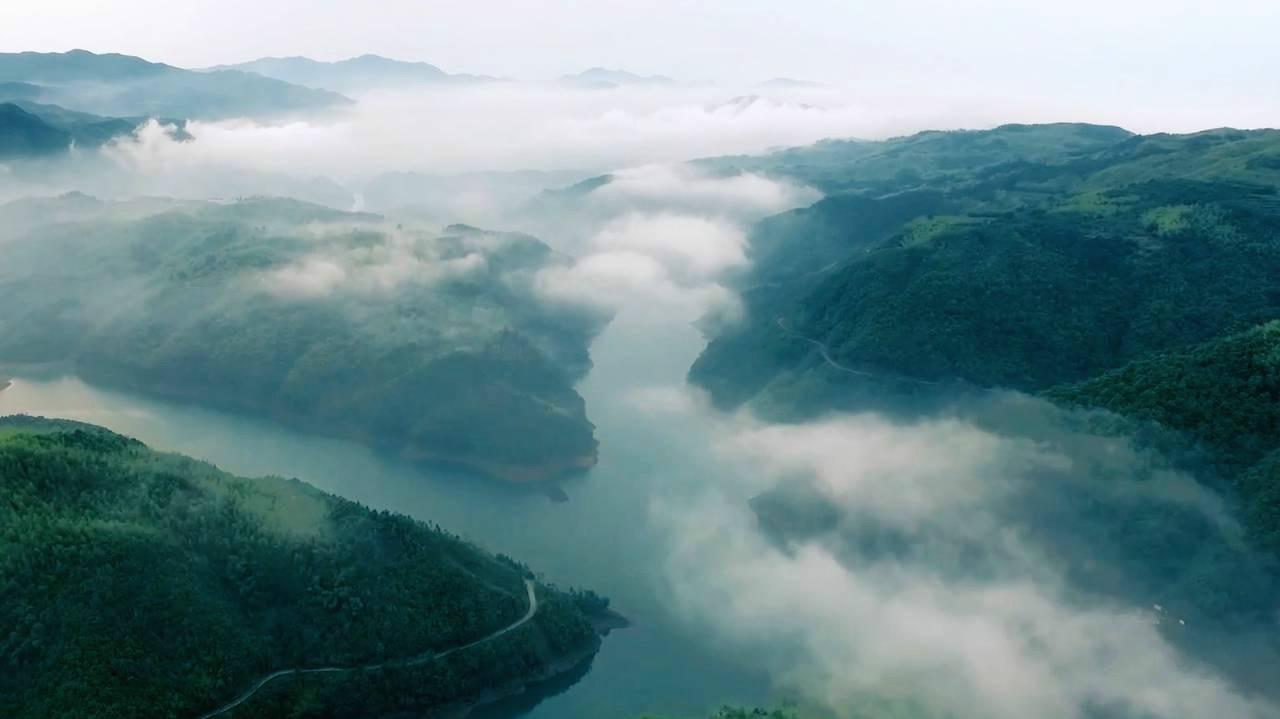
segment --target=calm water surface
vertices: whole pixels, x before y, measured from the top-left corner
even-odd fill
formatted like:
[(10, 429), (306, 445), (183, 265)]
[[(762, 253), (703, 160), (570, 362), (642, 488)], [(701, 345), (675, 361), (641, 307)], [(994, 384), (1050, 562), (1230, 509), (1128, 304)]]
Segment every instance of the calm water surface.
[(586, 673), (569, 687), (549, 685), (542, 700), (530, 709), (528, 701), (495, 708), (508, 716), (541, 719), (624, 717), (647, 713), (675, 716), (704, 716), (725, 702), (753, 705), (769, 703), (768, 681), (671, 609), (663, 567), (666, 546), (675, 540), (649, 519), (651, 503), (694, 491), (710, 475), (728, 471), (709, 453), (711, 416), (697, 411), (662, 415), (661, 421), (636, 406), (634, 393), (657, 387), (677, 388), (704, 341), (691, 326), (622, 315), (596, 340), (591, 353), (596, 366), (580, 386), (601, 443), (598, 467), (564, 486), (571, 501), (556, 505), (542, 494), (454, 474), (425, 470), (374, 455), (359, 445), (292, 432), (263, 421), (162, 402), (91, 386), (73, 377), (48, 378), (16, 377), (12, 386), (0, 392), (0, 414), (26, 413), (92, 422), (138, 438), (158, 449), (176, 451), (205, 459), (237, 474), (293, 476), (376, 509), (387, 509), (434, 521), (484, 546), (521, 558), (556, 584), (588, 586), (611, 596), (614, 606), (634, 622), (634, 627), (612, 633)]

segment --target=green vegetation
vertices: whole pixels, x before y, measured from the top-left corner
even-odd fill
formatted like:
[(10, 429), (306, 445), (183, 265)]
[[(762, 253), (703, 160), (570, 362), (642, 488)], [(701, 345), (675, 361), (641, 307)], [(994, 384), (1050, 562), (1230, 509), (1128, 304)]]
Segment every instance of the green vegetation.
[(391, 662), (383, 669), (283, 677), (225, 716), (379, 716), (472, 701), (484, 691), (512, 688), (595, 651), (599, 640), (573, 598), (542, 585), (534, 619), (508, 634), (437, 660), (407, 666), (399, 661), (470, 643), (518, 620), (528, 609), (522, 571), (435, 527), (323, 493), (297, 480), (239, 478), (183, 456), (157, 453), (131, 439), (79, 423), (14, 416), (0, 420), (0, 630), (0, 714), (11, 717), (191, 717), (221, 706), (237, 696), (256, 678), (277, 669)]
[[(997, 387), (1042, 394), (1061, 405), (1108, 409), (1113, 415), (1092, 414), (1095, 432), (1130, 434), (1217, 489), (1237, 508), (1252, 544), (1280, 553), (1280, 148), (1280, 130), (1215, 130), (1187, 135), (1134, 136), (1112, 128), (1056, 125), (1003, 127), (984, 132), (928, 133), (876, 143), (825, 143), (757, 158), (721, 158), (704, 163), (721, 171), (755, 170), (812, 183), (831, 193), (814, 206), (765, 219), (751, 233), (752, 270), (739, 280), (748, 319), (715, 335), (689, 373), (722, 407), (751, 402), (757, 411), (780, 418), (809, 417), (829, 409), (873, 406), (911, 409), (913, 402), (945, 402), (967, 389)], [(1173, 586), (1208, 616), (1259, 612), (1249, 596), (1265, 584), (1262, 574), (1241, 571), (1228, 544), (1209, 542), (1204, 528), (1165, 510), (1142, 507), (1129, 516), (1078, 516), (1067, 523), (1075, 533), (1107, 537), (1106, 544), (1161, 549), (1123, 564), (1132, 581), (1149, 575), (1148, 587)], [(785, 527), (834, 521), (819, 512), (793, 520), (776, 507), (771, 516)], [(1150, 574), (1171, 552), (1177, 546), (1183, 561)], [(1074, 502), (1055, 494), (1047, 504), (1064, 513)]]
[(73, 195), (56, 200), (24, 201), (0, 208), (23, 231), (5, 244), (6, 263), (0, 267), (0, 362), (65, 366), (92, 382), (276, 419), (305, 430), (349, 438), (410, 459), (461, 465), (511, 481), (542, 480), (591, 465), (595, 456), (594, 430), (573, 384), (589, 367), (587, 346), (600, 320), (548, 305), (533, 291), (532, 276), (543, 267), (568, 261), (532, 237), (453, 226), (439, 236), (389, 226), (376, 216), (335, 211), (291, 200), (257, 199), (223, 205), (204, 203), (111, 204)]
[[(882, 143), (855, 143), (859, 150), (823, 145), (761, 158), (741, 165), (811, 180), (811, 167), (796, 156), (823, 158), (827, 175), (864, 179), (874, 157), (877, 183), (759, 223), (750, 239), (754, 268), (741, 282), (750, 318), (741, 326), (716, 336), (691, 370), (691, 378), (710, 389), (718, 404), (731, 406), (753, 399), (784, 412), (807, 414), (848, 399), (830, 385), (857, 381), (848, 373), (842, 378), (817, 353), (818, 342), (838, 364), (868, 373), (1037, 391), (1082, 380), (1154, 353), (1200, 343), (1280, 317), (1280, 193), (1280, 172), (1268, 159), (1280, 152), (1280, 132), (1223, 130), (1184, 136), (1129, 136), (1104, 128), (1071, 125), (1031, 129), (1015, 125), (979, 133), (930, 133)], [(893, 173), (889, 158), (899, 158), (910, 173)]]
[(951, 187), (976, 185), (1013, 168), (1029, 164), (1039, 165), (1066, 162), (1086, 153), (1103, 150), (1133, 137), (1132, 133), (1117, 127), (1070, 123), (1030, 125), (1011, 124), (984, 131), (929, 131), (879, 142), (852, 140), (831, 140), (757, 157), (747, 156), (712, 158), (696, 162), (699, 166), (719, 172), (753, 171), (798, 180), (831, 195), (855, 191), (883, 194), (912, 187)]
[(1247, 530), (1258, 543), (1280, 553), (1280, 407), (1280, 320), (1262, 326), (1192, 347), (1140, 360), (1080, 383), (1051, 389), (1046, 395), (1059, 402), (1106, 409), (1138, 421), (1154, 422), (1176, 431), (1205, 449), (1211, 475), (1227, 482), (1240, 503)]

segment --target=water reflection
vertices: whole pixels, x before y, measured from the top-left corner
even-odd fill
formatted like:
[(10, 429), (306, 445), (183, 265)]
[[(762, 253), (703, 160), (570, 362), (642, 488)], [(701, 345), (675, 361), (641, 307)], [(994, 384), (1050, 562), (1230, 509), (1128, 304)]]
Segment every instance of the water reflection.
[(709, 452), (709, 419), (696, 413), (655, 422), (632, 401), (635, 391), (678, 384), (703, 342), (693, 327), (637, 317), (616, 320), (592, 347), (595, 368), (581, 386), (602, 447), (597, 468), (563, 485), (571, 501), (553, 504), (543, 493), (439, 470), (426, 470), (377, 455), (354, 443), (294, 433), (261, 420), (161, 402), (90, 386), (73, 377), (45, 378), (19, 375), (0, 395), (0, 414), (26, 413), (73, 419), (98, 424), (138, 438), (157, 449), (177, 451), (210, 461), (236, 474), (293, 476), (376, 509), (389, 509), (437, 523), (492, 550), (518, 556), (559, 586), (588, 586), (612, 597), (612, 606), (632, 620), (632, 628), (611, 633), (592, 663), (484, 714), (537, 719), (637, 715), (704, 716), (724, 703), (768, 704), (768, 682), (670, 609), (664, 567), (667, 536), (650, 521), (653, 498), (670, 499), (695, 490), (712, 474), (727, 471)]

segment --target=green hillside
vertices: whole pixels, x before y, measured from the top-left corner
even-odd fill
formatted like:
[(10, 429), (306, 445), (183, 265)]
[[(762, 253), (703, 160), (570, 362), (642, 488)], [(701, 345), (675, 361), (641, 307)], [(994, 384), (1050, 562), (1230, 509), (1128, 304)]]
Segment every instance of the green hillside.
[[(903, 179), (887, 194), (871, 191), (833, 195), (815, 205), (760, 222), (751, 236), (752, 271), (740, 280), (750, 319), (716, 336), (691, 370), (691, 379), (709, 388), (719, 404), (731, 406), (756, 398), (804, 414), (842, 401), (837, 385), (860, 381), (851, 373), (836, 373), (816, 349), (820, 344), (837, 364), (869, 374), (1037, 391), (1061, 383), (1079, 381), (1153, 353), (1202, 342), (1280, 317), (1280, 194), (1280, 131), (1222, 131), (1183, 136), (1127, 137), (1101, 150), (1071, 146), (1068, 159), (1007, 162), (1008, 148), (1000, 143), (983, 170), (956, 170)], [(757, 161), (782, 173), (792, 167), (784, 153)], [(1008, 127), (990, 131), (985, 147), (1012, 131)], [(1023, 152), (1024, 157), (1054, 157), (1050, 152)]]
[(440, 659), (402, 665), (401, 661), (465, 645), (517, 621), (528, 609), (523, 566), (487, 553), (435, 527), (325, 494), (296, 479), (237, 477), (181, 455), (157, 453), (136, 441), (89, 425), (25, 417), (0, 418), (0, 691), (0, 713), (12, 717), (193, 717), (228, 703), (260, 676), (281, 668), (388, 664), (384, 669), (280, 678), (225, 716), (334, 716), (353, 711), (372, 717), (469, 701), (488, 689), (509, 688), (594, 652), (599, 640), (572, 597), (538, 585), (539, 609), (529, 622), (502, 636)]
[(588, 369), (587, 347), (599, 320), (550, 306), (535, 293), (531, 278), (540, 268), (569, 261), (532, 237), (454, 226), (440, 234), (393, 227), (376, 216), (340, 212), (292, 200), (256, 199), (232, 203), (99, 203), (79, 194), (53, 200), (21, 201), (0, 209), (24, 230), (4, 244), (6, 261), (0, 268), (0, 364), (70, 369), (88, 380), (162, 397), (271, 418), (304, 430), (352, 439), (410, 459), (457, 465), (513, 481), (543, 480), (592, 465), (597, 447), (583, 400), (572, 386)]
[(1240, 503), (1248, 531), (1260, 542), (1280, 552), (1280, 339), (1280, 320), (1189, 348), (1164, 353), (1132, 363), (1076, 384), (1053, 388), (1045, 395), (1065, 404), (1104, 408), (1134, 420), (1154, 422), (1180, 433), (1204, 450), (1213, 475), (1226, 482)]
[[(878, 165), (878, 182), (763, 221), (750, 234), (753, 268), (738, 280), (748, 319), (716, 334), (689, 373), (721, 407), (749, 406), (770, 417), (801, 420), (835, 408), (908, 411), (941, 406), (959, 407), (988, 387), (1042, 394), (1060, 405), (1110, 410), (1093, 430), (1130, 435), (1220, 492), (1254, 544), (1280, 553), (1280, 161), (1280, 131), (1215, 130), (1187, 135), (1118, 136), (1106, 128), (1071, 133), (1112, 142), (1103, 148), (1065, 140), (1062, 125), (1034, 131), (1008, 126), (983, 133), (937, 134), (857, 145), (857, 155), (836, 161), (838, 146), (818, 146), (753, 159), (755, 168), (799, 179), (819, 177), (801, 158), (832, 157), (821, 169), (827, 183), (864, 178), (870, 158), (900, 157), (908, 170), (899, 176)], [(1193, 525), (1157, 540), (1141, 539), (1139, 546), (1184, 547), (1185, 564), (1151, 584), (1185, 585), (1194, 605), (1215, 606), (1213, 585), (1230, 584), (1234, 564), (1208, 548)], [(1109, 518), (1092, 535), (1135, 530), (1141, 522)], [(978, 153), (960, 167), (946, 168), (957, 145)], [(1045, 505), (1060, 515), (1075, 502), (1057, 496)], [(1143, 558), (1124, 575), (1134, 581), (1150, 568)], [(1061, 144), (1056, 152), (1024, 143), (1029, 137)], [(1067, 523), (1077, 533), (1089, 517)], [(1172, 532), (1168, 518), (1153, 525)]]

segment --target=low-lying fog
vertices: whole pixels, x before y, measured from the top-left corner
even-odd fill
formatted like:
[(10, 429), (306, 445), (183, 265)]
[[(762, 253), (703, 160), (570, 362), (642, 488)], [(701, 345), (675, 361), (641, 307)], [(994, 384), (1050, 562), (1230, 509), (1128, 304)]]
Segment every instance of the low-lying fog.
[[(365, 209), (364, 194), (383, 173), (419, 173), (437, 181), (421, 204), (461, 215), (453, 221), (499, 221), (536, 191), (622, 168), (811, 143), (828, 137), (878, 139), (927, 129), (982, 128), (1010, 122), (1088, 121), (1121, 125), (1139, 132), (1188, 131), (1226, 125), (1249, 127), (1266, 125), (1280, 107), (1259, 107), (1256, 98), (1227, 97), (1176, 108), (1157, 96), (1142, 104), (1124, 93), (1113, 103), (1094, 93), (1089, 100), (1055, 95), (1035, 98), (972, 94), (909, 94), (873, 84), (859, 90), (827, 85), (798, 85), (683, 83), (584, 90), (554, 84), (512, 82), (375, 92), (359, 95), (356, 105), (318, 116), (273, 120), (190, 121), (185, 128), (193, 140), (179, 142), (168, 128), (155, 123), (99, 149), (74, 149), (63, 162), (0, 166), (0, 200), (31, 193), (56, 194), (73, 188), (106, 198), (145, 195), (228, 198), (261, 194), (291, 195), (344, 209)], [(538, 172), (496, 176), (491, 173)], [(382, 212), (395, 207), (368, 207)]]
[[(304, 195), (307, 182), (352, 207), (369, 206), (363, 188), (381, 172), (453, 173), (534, 168), (541, 173), (440, 183), (446, 202), (423, 196), (430, 222), (463, 221), (531, 232), (579, 261), (538, 277), (540, 291), (571, 305), (586, 304), (617, 315), (592, 346), (593, 369), (580, 387), (600, 441), (600, 462), (589, 474), (568, 484), (568, 504), (489, 483), (413, 470), (349, 444), (299, 435), (255, 421), (99, 390), (71, 378), (20, 378), (0, 393), (0, 413), (28, 412), (96, 422), (241, 473), (295, 475), (331, 492), (433, 521), (527, 561), (553, 581), (586, 585), (610, 595), (636, 626), (611, 636), (586, 679), (533, 709), (533, 717), (699, 714), (727, 702), (762, 705), (796, 691), (844, 716), (856, 711), (995, 716), (1235, 716), (1275, 714), (1275, 708), (1183, 654), (1178, 636), (1188, 620), (1158, 594), (1127, 593), (1123, 577), (1105, 592), (1074, 584), (1080, 565), (1129, 561), (1088, 540), (1062, 546), (1053, 521), (1075, 495), (1114, 497), (1126, 506), (1168, 506), (1195, 518), (1230, 544), (1237, 527), (1197, 485), (1122, 441), (1083, 437), (1069, 419), (1032, 399), (1002, 395), (939, 416), (903, 421), (863, 413), (786, 426), (714, 411), (683, 379), (704, 342), (692, 323), (710, 310), (730, 319), (739, 305), (721, 278), (748, 262), (744, 231), (754, 219), (816, 200), (816, 192), (754, 176), (710, 178), (673, 163), (698, 156), (754, 151), (833, 136), (878, 135), (925, 126), (1043, 118), (1053, 107), (1012, 115), (994, 107), (941, 123), (938, 114), (884, 111), (819, 88), (802, 97), (735, 101), (715, 87), (592, 93), (520, 86), (443, 95), (368, 95), (353, 114), (270, 126), (247, 121), (192, 124), (192, 142), (177, 142), (156, 125), (48, 175), (15, 169), (3, 183), (5, 194), (74, 189), (101, 194), (247, 195), (265, 191)], [(765, 531), (749, 503), (764, 492), (800, 485), (834, 509), (834, 530), (779, 537)], [(522, 216), (508, 205), (607, 170), (617, 179), (563, 215)], [(856, 540), (867, 527), (905, 542), (909, 551)]]

